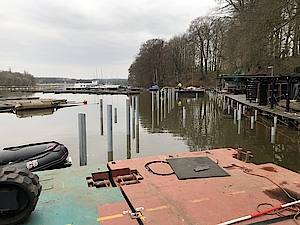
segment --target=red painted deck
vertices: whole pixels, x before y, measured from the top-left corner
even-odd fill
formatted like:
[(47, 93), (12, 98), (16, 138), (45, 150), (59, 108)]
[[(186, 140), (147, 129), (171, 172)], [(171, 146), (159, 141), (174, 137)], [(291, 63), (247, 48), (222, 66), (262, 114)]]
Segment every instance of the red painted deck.
[[(256, 165), (239, 160), (232, 156), (237, 152), (233, 149), (219, 149), (207, 151), (157, 156), (110, 162), (108, 164), (109, 169), (113, 170), (125, 168), (136, 169), (140, 175), (138, 183), (126, 185), (126, 180), (120, 187), (130, 202), (132, 210), (141, 211), (137, 215), (141, 224), (167, 224), (174, 225), (178, 224), (203, 225), (218, 224), (226, 221), (256, 213), (257, 209), (262, 211), (272, 206), (274, 207), (294, 200), (288, 198), (281, 188), (289, 191), (293, 198), (300, 196), (300, 174), (295, 173), (288, 170), (272, 164)], [(164, 161), (168, 158), (173, 157), (200, 157), (207, 156), (215, 162), (227, 172), (231, 176), (223, 177), (203, 178), (179, 180), (175, 174), (167, 176), (161, 176), (151, 173), (145, 168), (145, 164), (151, 161), (161, 160)], [(121, 224), (119, 221), (129, 220), (125, 224), (138, 224), (135, 219), (131, 219), (129, 214), (123, 211), (120, 207), (116, 207), (115, 204), (102, 206), (98, 208), (101, 224)], [(154, 163), (149, 166), (154, 171), (160, 173), (168, 173), (173, 171), (168, 164), (160, 163)], [(274, 218), (278, 218), (277, 214), (259, 216), (239, 223), (237, 224), (249, 224)], [(293, 219), (287, 219), (275, 224), (295, 224)], [(296, 212), (285, 210), (281, 215), (289, 215)]]

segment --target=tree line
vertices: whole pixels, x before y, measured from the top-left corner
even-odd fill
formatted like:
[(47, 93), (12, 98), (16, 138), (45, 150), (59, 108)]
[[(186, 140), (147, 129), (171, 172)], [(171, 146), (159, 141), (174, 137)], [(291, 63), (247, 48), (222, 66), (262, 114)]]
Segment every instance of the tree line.
[(11, 70), (7, 71), (0, 71), (0, 86), (34, 86), (35, 84), (35, 80), (34, 76), (30, 74), (26, 71), (23, 72), (25, 73), (15, 72), (11, 72)]
[(213, 16), (201, 16), (194, 19), (184, 33), (175, 35), (168, 40), (157, 38), (148, 40), (142, 44), (139, 51), (132, 64), (130, 65), (128, 78), (130, 83), (142, 87), (148, 87), (154, 84), (161, 86), (172, 85), (179, 81), (198, 82), (217, 77), (221, 74), (227, 73), (232, 74), (239, 69), (248, 74), (263, 73), (267, 74), (271, 73), (270, 69), (271, 67), (274, 75), (300, 73), (300, 0), (216, 0), (220, 3), (218, 9), (211, 13)]

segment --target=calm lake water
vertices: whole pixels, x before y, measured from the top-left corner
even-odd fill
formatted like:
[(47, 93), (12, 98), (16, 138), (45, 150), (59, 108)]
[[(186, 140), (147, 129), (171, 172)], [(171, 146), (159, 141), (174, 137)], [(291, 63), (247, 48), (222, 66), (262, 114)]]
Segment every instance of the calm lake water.
[[(87, 99), (88, 104), (72, 107), (62, 108), (52, 112), (41, 112), (35, 115), (26, 114), (22, 115), (17, 115), (10, 113), (0, 113), (1, 122), (0, 133), (1, 138), (0, 149), (7, 147), (54, 140), (63, 144), (68, 148), (73, 162), (73, 166), (79, 166), (79, 149), (78, 114), (82, 113), (86, 115), (86, 126), (88, 161), (88, 165), (108, 162), (107, 119), (107, 106), (112, 104), (113, 114), (117, 111), (117, 122), (113, 121), (113, 156), (114, 160), (184, 152), (229, 147), (242, 147), (244, 151), (251, 150), (254, 156), (252, 161), (257, 164), (272, 162), (297, 172), (300, 172), (299, 141), (299, 132), (292, 128), (288, 128), (282, 125), (277, 125), (276, 144), (271, 144), (270, 129), (273, 120), (258, 115), (258, 120), (255, 124), (254, 129), (250, 129), (250, 118), (243, 117), (239, 133), (238, 125), (234, 123), (233, 114), (229, 115), (218, 107), (217, 103), (207, 95), (197, 99), (183, 99), (179, 101), (167, 104), (159, 104), (159, 111), (156, 104), (153, 113), (151, 102), (152, 98), (149, 91), (139, 95), (138, 109), (139, 113), (139, 134), (136, 133), (135, 108), (135, 99), (122, 95), (96, 95), (74, 94), (48, 94), (36, 93), (29, 96), (37, 96), (43, 98), (63, 98), (69, 101), (82, 102)], [(131, 103), (131, 143), (129, 151), (127, 146), (126, 103), (127, 98)], [(100, 111), (100, 98), (103, 102), (103, 134), (101, 134)], [(184, 108), (186, 117), (183, 120)], [(9, 93), (15, 95), (19, 93)]]

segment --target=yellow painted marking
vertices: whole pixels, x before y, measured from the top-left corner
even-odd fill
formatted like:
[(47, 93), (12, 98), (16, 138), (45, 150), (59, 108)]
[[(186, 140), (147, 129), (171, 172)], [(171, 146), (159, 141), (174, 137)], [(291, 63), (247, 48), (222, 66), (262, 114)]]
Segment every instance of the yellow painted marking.
[(164, 206), (160, 206), (153, 208), (151, 208), (145, 209), (150, 212), (153, 211), (164, 209), (169, 208), (165, 205)]
[(190, 200), (191, 203), (196, 203), (204, 201), (209, 200), (208, 198), (202, 198), (200, 199)]
[(273, 186), (269, 186), (263, 187), (262, 188), (266, 190), (270, 189), (274, 189), (278, 187), (274, 185)]
[(230, 193), (230, 195), (233, 195), (245, 193), (247, 192), (243, 190), (241, 191), (239, 191)]
[(141, 217), (140, 215), (140, 219), (144, 221), (145, 221), (145, 219), (146, 217), (142, 215)]
[(123, 214), (117, 214), (109, 216), (108, 216), (97, 218), (97, 221), (102, 221), (112, 219), (123, 217)]

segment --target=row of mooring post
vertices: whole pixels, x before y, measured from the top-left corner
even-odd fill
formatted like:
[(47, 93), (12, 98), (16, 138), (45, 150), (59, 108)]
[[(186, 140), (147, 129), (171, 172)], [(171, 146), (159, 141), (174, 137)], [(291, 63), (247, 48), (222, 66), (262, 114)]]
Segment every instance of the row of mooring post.
[[(83, 113), (78, 113), (78, 118), (79, 144), (80, 166), (87, 165), (87, 152), (86, 129), (86, 115)], [(113, 114), (112, 105), (107, 105), (107, 143), (108, 161), (113, 161)], [(133, 103), (132, 108), (133, 114), (132, 112), (132, 117), (133, 129), (135, 126), (135, 131), (134, 129), (132, 138), (136, 140), (136, 153), (139, 153), (139, 98), (140, 97), (136, 96), (131, 98)], [(126, 101), (126, 120), (127, 154), (127, 159), (131, 158), (131, 120), (130, 101), (128, 98)], [(103, 134), (103, 102), (100, 98), (100, 131), (101, 137)], [(117, 123), (117, 110), (115, 107), (114, 112), (114, 123)]]
[(155, 122), (156, 120), (156, 125), (159, 125), (163, 118), (166, 118), (167, 114), (171, 112), (171, 111), (175, 106), (175, 102), (177, 101), (178, 97), (178, 93), (175, 92), (175, 88), (164, 88), (163, 90), (153, 91), (151, 93), (151, 110), (152, 128), (152, 132), (154, 132)]
[[(211, 99), (212, 97), (217, 103), (217, 105), (225, 111), (227, 108), (227, 113), (229, 116), (232, 112), (233, 116), (234, 124), (238, 124), (237, 131), (239, 135), (241, 131), (241, 125), (242, 115), (246, 115), (246, 106), (239, 102), (236, 102), (236, 108), (234, 108), (234, 100), (227, 97), (227, 101), (226, 99), (222, 94), (218, 93), (209, 95)], [(277, 116), (274, 116), (273, 126), (271, 128), (271, 143), (275, 143), (277, 120)], [(254, 115), (250, 115), (250, 129), (253, 130), (258, 116), (258, 111), (256, 108), (254, 111)], [(233, 109), (233, 112), (230, 110)]]

